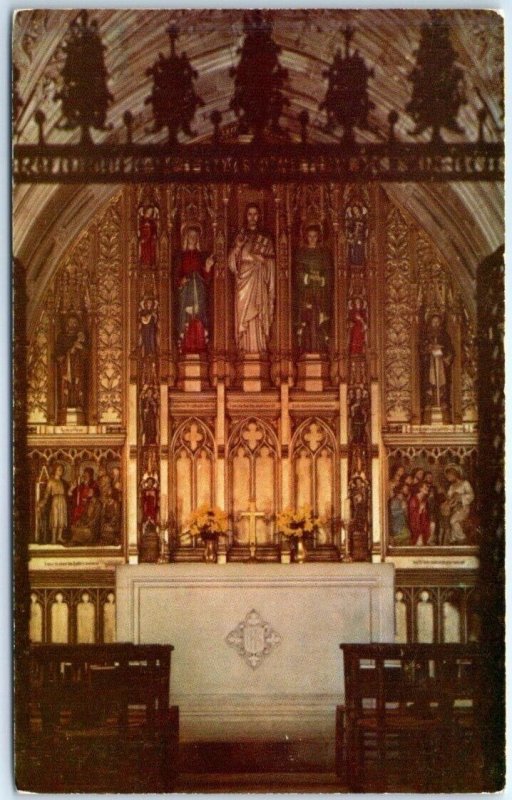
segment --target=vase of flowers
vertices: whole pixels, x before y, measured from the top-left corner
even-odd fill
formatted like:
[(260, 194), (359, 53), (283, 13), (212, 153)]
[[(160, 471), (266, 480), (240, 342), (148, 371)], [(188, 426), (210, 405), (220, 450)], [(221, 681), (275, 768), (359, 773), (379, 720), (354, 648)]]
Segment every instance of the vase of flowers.
[(293, 543), (294, 555), (294, 561), (297, 563), (304, 563), (307, 558), (307, 552), (305, 544), (305, 539), (318, 531), (322, 522), (320, 517), (314, 514), (310, 506), (305, 505), (296, 509), (286, 508), (277, 516), (277, 529), (282, 535), (286, 537)]
[(219, 536), (227, 534), (227, 515), (224, 511), (217, 507), (210, 507), (205, 504), (197, 508), (190, 516), (185, 533), (189, 534), (193, 537), (200, 537), (205, 545), (203, 558), (206, 563), (215, 563), (217, 560), (217, 547)]

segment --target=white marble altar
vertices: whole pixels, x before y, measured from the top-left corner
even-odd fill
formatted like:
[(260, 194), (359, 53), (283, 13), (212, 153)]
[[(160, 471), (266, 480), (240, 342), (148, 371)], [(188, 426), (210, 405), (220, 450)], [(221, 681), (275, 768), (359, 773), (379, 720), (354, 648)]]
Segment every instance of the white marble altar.
[(117, 598), (117, 640), (141, 643), (172, 643), (175, 648), (172, 659), (171, 690), (172, 702), (180, 706), (180, 737), (182, 741), (264, 739), (334, 739), (335, 706), (344, 700), (341, 642), (394, 641), (394, 567), (390, 564), (216, 564), (179, 564), (122, 566), (116, 570)]

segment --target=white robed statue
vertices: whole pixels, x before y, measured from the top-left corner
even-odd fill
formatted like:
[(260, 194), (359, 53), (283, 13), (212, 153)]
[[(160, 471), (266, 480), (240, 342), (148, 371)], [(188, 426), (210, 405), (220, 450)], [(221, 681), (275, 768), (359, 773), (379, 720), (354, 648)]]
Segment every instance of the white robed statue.
[(273, 241), (270, 237), (259, 231), (260, 211), (258, 205), (250, 204), (246, 210), (246, 226), (239, 231), (228, 257), (229, 268), (235, 275), (236, 290), (235, 307), (235, 333), (238, 349), (245, 353), (266, 353), (274, 311), (275, 289), (275, 253)]

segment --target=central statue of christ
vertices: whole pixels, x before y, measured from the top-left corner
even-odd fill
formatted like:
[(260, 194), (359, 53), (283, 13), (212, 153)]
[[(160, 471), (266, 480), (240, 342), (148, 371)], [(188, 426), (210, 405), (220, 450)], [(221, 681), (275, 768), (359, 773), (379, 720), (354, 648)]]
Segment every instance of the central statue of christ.
[(274, 311), (275, 289), (275, 251), (272, 239), (259, 230), (260, 212), (258, 205), (251, 204), (246, 207), (246, 225), (239, 231), (228, 257), (229, 268), (235, 275), (236, 294), (235, 303), (235, 333), (238, 349), (245, 353), (266, 353)]

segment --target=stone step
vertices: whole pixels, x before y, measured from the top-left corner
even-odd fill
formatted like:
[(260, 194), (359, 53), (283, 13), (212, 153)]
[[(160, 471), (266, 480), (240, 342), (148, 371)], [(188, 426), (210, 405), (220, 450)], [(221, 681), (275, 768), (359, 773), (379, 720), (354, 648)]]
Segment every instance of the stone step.
[(174, 790), (175, 792), (236, 793), (248, 792), (253, 793), (275, 792), (284, 793), (340, 793), (348, 791), (346, 787), (340, 784), (339, 778), (333, 773), (298, 772), (294, 773), (272, 772), (263, 772), (251, 773), (183, 773), (179, 776)]

